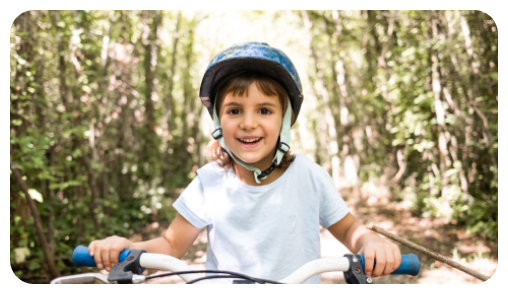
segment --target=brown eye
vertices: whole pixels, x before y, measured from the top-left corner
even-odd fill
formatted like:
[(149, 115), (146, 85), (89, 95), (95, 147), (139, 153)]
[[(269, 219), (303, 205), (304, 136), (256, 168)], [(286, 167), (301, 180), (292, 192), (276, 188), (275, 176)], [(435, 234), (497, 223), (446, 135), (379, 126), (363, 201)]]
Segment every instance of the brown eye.
[(227, 112), (227, 113), (233, 115), (235, 115), (239, 114), (239, 110), (237, 109), (232, 109)]
[(266, 108), (262, 108), (260, 111), (261, 114), (268, 115), (266, 114), (271, 114), (271, 111), (270, 110)]

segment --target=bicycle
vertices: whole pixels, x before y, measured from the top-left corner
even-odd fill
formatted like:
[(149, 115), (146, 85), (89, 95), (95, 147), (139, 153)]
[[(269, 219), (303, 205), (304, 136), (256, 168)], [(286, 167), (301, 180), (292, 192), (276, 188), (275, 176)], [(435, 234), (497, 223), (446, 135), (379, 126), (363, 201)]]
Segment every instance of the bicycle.
[[(187, 284), (200, 283), (267, 284), (298, 284), (302, 283), (314, 275), (334, 271), (342, 271), (347, 284), (372, 284), (372, 279), (364, 275), (364, 255), (357, 255), (347, 254), (343, 257), (323, 258), (308, 262), (283, 279), (278, 281), (257, 278), (234, 272), (218, 270), (194, 270), (183, 261), (168, 255), (151, 253), (147, 253), (143, 250), (134, 250), (126, 249), (119, 254), (119, 262), (111, 270), (108, 276), (98, 273), (87, 273), (61, 277), (52, 280), (51, 284), (101, 283), (108, 284), (116, 283), (121, 284), (139, 284), (148, 280), (173, 275), (179, 275)], [(420, 270), (420, 263), (418, 257), (414, 254), (402, 255), (401, 264), (392, 274), (403, 274), (417, 276)], [(75, 267), (96, 267), (94, 258), (89, 255), (87, 247), (79, 246), (73, 251), (72, 261)], [(147, 276), (142, 275), (146, 268), (168, 271), (172, 272), (157, 275)], [(201, 273), (208, 273), (213, 275), (202, 276)], [(229, 281), (224, 279), (234, 279)]]

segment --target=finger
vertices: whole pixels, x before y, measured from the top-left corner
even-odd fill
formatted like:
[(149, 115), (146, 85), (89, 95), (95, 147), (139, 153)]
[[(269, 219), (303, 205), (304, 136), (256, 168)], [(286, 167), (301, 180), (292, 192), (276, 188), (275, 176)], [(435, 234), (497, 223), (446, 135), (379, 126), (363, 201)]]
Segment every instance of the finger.
[(374, 264), (374, 260), (375, 254), (374, 256), (374, 251), (370, 249), (366, 249), (364, 253), (365, 265), (365, 270), (364, 268), (365, 273), (367, 276), (371, 276), (373, 269)]
[(97, 268), (100, 269), (103, 267), (102, 256), (101, 247), (96, 245), (94, 249), (93, 248), (94, 254), (94, 259), (96, 263)]
[(395, 260), (393, 250), (392, 248), (387, 248), (387, 250), (385, 250), (385, 256), (386, 258), (384, 270), (383, 269), (382, 275), (387, 275), (394, 271), (394, 266)]
[(111, 265), (110, 260), (110, 249), (108, 248), (104, 248), (102, 251), (102, 256), (104, 268), (109, 271)]
[(118, 259), (120, 252), (126, 248), (121, 247), (123, 246), (113, 245), (110, 251), (110, 258), (111, 266), (113, 266), (118, 263)]
[(97, 242), (98, 241), (93, 241), (89, 244), (88, 249), (88, 251), (89, 255), (93, 257), (94, 255), (94, 247)]
[(379, 277), (383, 272), (385, 267), (386, 261), (385, 252), (384, 254), (383, 250), (377, 250), (375, 254), (376, 265), (372, 273), (372, 277)]
[(111, 240), (111, 237), (109, 237), (104, 240), (104, 244), (101, 251), (102, 255), (102, 259), (104, 267), (107, 269), (111, 266), (110, 261)]
[(400, 267), (401, 261), (401, 254), (400, 249), (397, 245), (393, 245), (395, 246), (394, 251), (394, 260), (395, 258), (394, 265), (394, 270), (398, 269)]

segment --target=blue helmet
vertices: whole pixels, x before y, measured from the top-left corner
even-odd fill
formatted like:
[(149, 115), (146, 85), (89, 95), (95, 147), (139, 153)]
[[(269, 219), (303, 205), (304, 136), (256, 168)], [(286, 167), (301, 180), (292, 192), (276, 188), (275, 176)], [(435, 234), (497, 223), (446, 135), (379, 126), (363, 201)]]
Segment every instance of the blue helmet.
[(213, 118), (213, 106), (218, 87), (224, 81), (243, 72), (251, 71), (260, 73), (266, 75), (279, 82), (285, 89), (289, 97), (294, 115), (295, 122), (299, 113), (303, 100), (301, 80), (294, 65), (284, 52), (278, 49), (269, 46), (268, 44), (260, 42), (248, 42), (230, 47), (218, 53), (212, 60), (208, 66), (202, 80), (199, 95), (203, 104), (208, 110)]

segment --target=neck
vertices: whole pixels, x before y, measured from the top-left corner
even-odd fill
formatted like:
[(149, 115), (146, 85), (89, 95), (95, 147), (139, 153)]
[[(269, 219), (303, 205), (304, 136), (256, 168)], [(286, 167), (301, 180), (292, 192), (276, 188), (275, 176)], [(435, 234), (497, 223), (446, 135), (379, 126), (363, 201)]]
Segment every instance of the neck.
[[(270, 173), (265, 179), (260, 181), (259, 185), (255, 180), (253, 172), (245, 168), (239, 164), (233, 161), (233, 168), (239, 180), (246, 184), (250, 186), (260, 186), (267, 185), (273, 182), (279, 178), (283, 174), (287, 168), (277, 168)], [(264, 169), (261, 169), (263, 172), (268, 166)]]
[[(251, 186), (264, 186), (274, 182), (281, 176), (283, 175), (287, 168), (281, 169), (283, 168), (277, 168), (271, 173), (265, 178), (267, 179), (261, 180), (260, 184), (256, 183), (256, 179), (254, 177), (254, 172), (247, 169), (232, 159), (231, 159), (235, 173), (239, 180), (245, 184)], [(253, 165), (263, 171), (270, 167), (272, 161), (265, 160), (267, 161)], [(273, 155), (271, 158), (273, 159)]]

